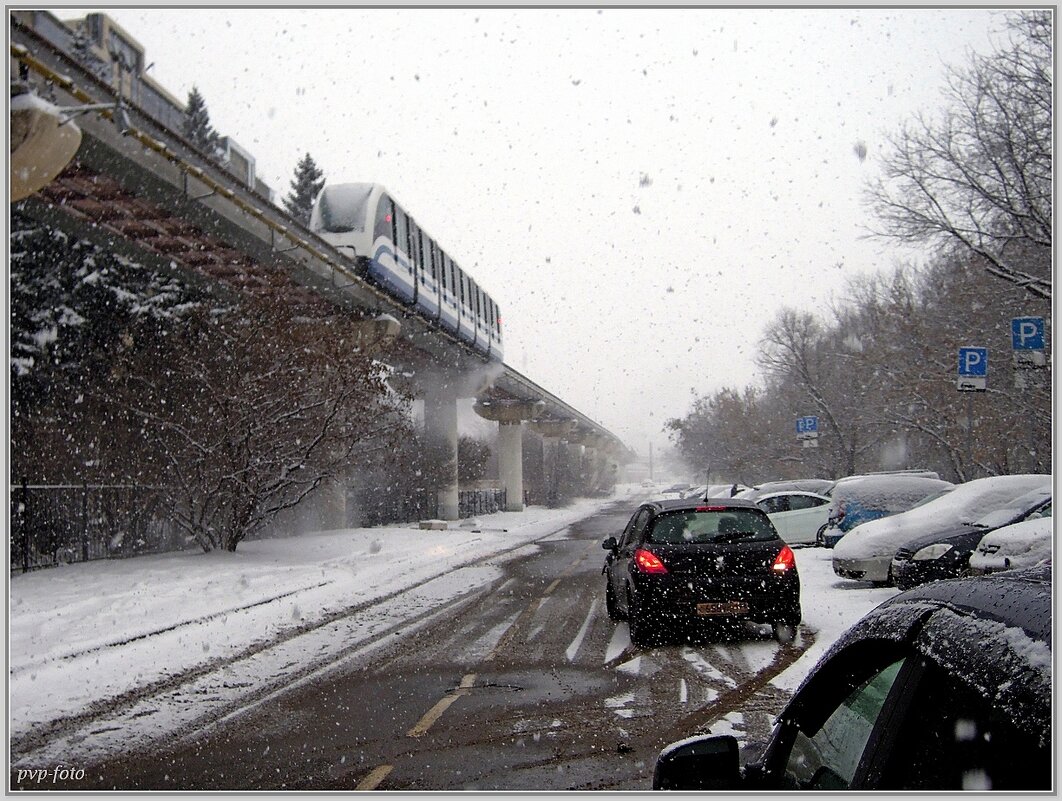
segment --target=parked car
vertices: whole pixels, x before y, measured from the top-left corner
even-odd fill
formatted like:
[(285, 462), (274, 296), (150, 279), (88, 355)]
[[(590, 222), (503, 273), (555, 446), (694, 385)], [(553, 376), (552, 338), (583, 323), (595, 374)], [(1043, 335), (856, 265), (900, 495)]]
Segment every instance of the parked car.
[(841, 577), (888, 584), (893, 554), (921, 536), (949, 531), (967, 521), (975, 520), (1034, 489), (1050, 485), (1051, 476), (1039, 474), (1023, 474), (982, 478), (963, 483), (939, 498), (903, 513), (862, 524), (835, 545), (833, 556), (833, 571)]
[(734, 735), (702, 735), (671, 744), (661, 751), (654, 770), (653, 789), (773, 792), (791, 790), (957, 791), (962, 790), (1030, 791), (1051, 789), (1053, 761), (1052, 724), (1052, 580), (1049, 568), (938, 582), (900, 594), (879, 605), (841, 637), (807, 676), (777, 720), (767, 743), (740, 751)]
[(748, 488), (744, 485), (735, 483), (723, 484), (703, 485), (689, 489), (683, 493), (682, 498), (726, 498), (733, 497), (735, 493), (735, 488), (738, 493)]
[(691, 485), (687, 483), (675, 483), (660, 491), (661, 496), (681, 497), (683, 493), (690, 489)]
[(861, 524), (907, 511), (927, 498), (950, 490), (954, 485), (938, 478), (935, 473), (888, 473), (850, 476), (838, 480), (828, 494), (831, 498), (827, 527), (823, 534), (821, 543), (827, 547), (834, 547), (846, 533)]
[(985, 535), (976, 547), (969, 561), (969, 574), (980, 575), (1044, 564), (1051, 565), (1053, 538), (1053, 519), (1049, 516), (1040, 516), (997, 529)]
[(964, 522), (950, 529), (918, 537), (896, 551), (892, 558), (891, 569), (892, 582), (901, 589), (909, 589), (920, 584), (965, 575), (970, 565), (970, 556), (986, 534), (993, 530), (1025, 520), (1051, 515), (1051, 485), (1048, 483), (1018, 497), (972, 522)]
[(836, 482), (832, 479), (791, 479), (765, 482), (743, 490), (733, 497), (755, 501), (769, 494), (786, 491), (804, 491), (826, 495)]
[(830, 501), (829, 497), (812, 492), (791, 490), (766, 494), (754, 502), (765, 511), (784, 541), (791, 545), (812, 545), (816, 543), (826, 525)]
[(629, 621), (631, 642), (640, 646), (650, 644), (665, 628), (689, 628), (700, 622), (750, 620), (772, 625), (779, 641), (791, 640), (801, 619), (800, 586), (794, 553), (783, 541), (765, 513), (753, 503), (729, 498), (704, 500), (661, 500), (644, 503), (637, 509), (619, 538), (608, 536), (601, 545), (608, 552), (602, 571), (606, 577), (606, 609), (610, 619)]

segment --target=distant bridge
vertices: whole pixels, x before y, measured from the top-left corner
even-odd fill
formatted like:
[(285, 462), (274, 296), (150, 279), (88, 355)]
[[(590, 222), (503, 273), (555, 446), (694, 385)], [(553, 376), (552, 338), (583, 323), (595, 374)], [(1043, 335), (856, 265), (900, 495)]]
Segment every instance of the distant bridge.
[[(257, 296), (288, 305), (304, 315), (327, 314), (339, 307), (363, 322), (364, 336), (387, 339), (387, 361), (410, 380), (404, 388), (425, 401), (425, 426), (453, 448), (453, 481), (439, 493), (440, 517), (457, 519), (457, 398), (476, 398), (475, 411), (499, 425), (500, 477), (507, 491), (509, 511), (523, 508), (522, 432), (525, 422), (556, 447), (562, 440), (589, 450), (601, 468), (632, 460), (633, 454), (613, 433), (507, 365), (490, 364), (485, 357), (356, 275), (353, 262), (271, 202), (259, 181), (210, 160), (188, 143), (157, 110), (150, 114), (138, 101), (150, 97), (137, 82), (143, 71), (129, 75), (117, 71), (113, 87), (72, 57), (62, 39), (65, 26), (45, 11), (11, 13), (11, 74), (29, 82), (45, 99), (59, 108), (93, 107), (74, 119), (83, 136), (72, 162), (53, 181), (19, 203), (25, 214), (162, 271), (174, 271), (239, 296)], [(340, 508), (333, 517), (346, 516)]]

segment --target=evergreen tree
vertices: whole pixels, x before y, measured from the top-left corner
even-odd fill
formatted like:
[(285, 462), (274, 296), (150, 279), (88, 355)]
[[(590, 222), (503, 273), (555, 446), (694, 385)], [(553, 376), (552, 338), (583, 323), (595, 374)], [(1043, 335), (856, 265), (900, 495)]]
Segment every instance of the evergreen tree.
[(210, 123), (209, 115), (205, 101), (197, 88), (193, 85), (188, 97), (184, 127), (184, 134), (195, 147), (207, 155), (212, 157), (216, 155), (219, 147), (219, 136)]
[(325, 184), (324, 175), (308, 152), (299, 163), (296, 169), (294, 178), (291, 182), (291, 192), (284, 200), (285, 207), (290, 215), (304, 224), (308, 224), (315, 199)]

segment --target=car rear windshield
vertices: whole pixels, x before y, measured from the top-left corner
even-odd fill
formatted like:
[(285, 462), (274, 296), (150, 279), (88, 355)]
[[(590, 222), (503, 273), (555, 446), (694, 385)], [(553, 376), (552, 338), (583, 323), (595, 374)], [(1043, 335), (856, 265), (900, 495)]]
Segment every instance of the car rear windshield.
[(734, 541), (751, 541), (775, 539), (778, 535), (764, 513), (756, 509), (706, 507), (695, 510), (690, 509), (662, 513), (655, 520), (649, 534), (648, 541), (667, 544), (689, 544)]

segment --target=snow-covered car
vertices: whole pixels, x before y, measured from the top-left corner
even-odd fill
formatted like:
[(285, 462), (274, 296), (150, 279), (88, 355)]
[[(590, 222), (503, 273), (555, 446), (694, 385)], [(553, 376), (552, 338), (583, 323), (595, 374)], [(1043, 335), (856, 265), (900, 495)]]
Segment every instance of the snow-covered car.
[(786, 491), (766, 494), (754, 502), (765, 511), (784, 541), (789, 545), (799, 544), (806, 545), (815, 544), (822, 530), (826, 525), (830, 501), (829, 497), (812, 492), (800, 491)]
[(1053, 520), (1048, 516), (1030, 519), (994, 530), (983, 537), (969, 558), (969, 573), (974, 576), (1050, 563), (1052, 558)]
[(767, 743), (750, 743), (742, 750), (733, 734), (702, 735), (673, 743), (661, 751), (654, 770), (653, 789), (694, 791), (748, 791), (762, 794), (788, 790), (956, 791), (961, 790), (1030, 791), (1051, 789), (1053, 768), (1052, 659), (1052, 579), (1049, 567), (983, 577), (942, 581), (899, 594), (875, 608), (839, 638), (808, 675), (777, 719)]
[(834, 573), (845, 578), (882, 583), (889, 583), (892, 558), (898, 550), (923, 535), (943, 532), (969, 521), (973, 521), (1026, 493), (1050, 483), (1052, 477), (1042, 474), (1019, 474), (976, 479), (960, 485), (938, 498), (906, 512), (863, 524), (852, 530), (835, 545), (832, 562)]
[(847, 532), (864, 523), (908, 511), (928, 498), (950, 490), (954, 485), (949, 482), (940, 480), (936, 473), (926, 472), (900, 472), (849, 476), (838, 480), (827, 494), (831, 497), (827, 527), (822, 536), (821, 544), (833, 548)]
[(971, 523), (965, 522), (947, 531), (928, 534), (914, 540), (897, 550), (892, 559), (891, 570), (892, 582), (901, 589), (908, 589), (927, 582), (960, 577), (967, 573), (971, 556), (980, 541), (991, 531), (1023, 521), (1051, 515), (1052, 488), (1049, 482), (1045, 485), (1022, 495)]
[(811, 492), (826, 495), (836, 482), (834, 479), (792, 479), (764, 482), (743, 490), (734, 497), (748, 500), (757, 501), (764, 496), (778, 492), (791, 491), (800, 491)]

